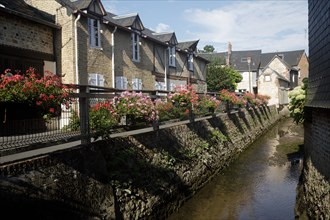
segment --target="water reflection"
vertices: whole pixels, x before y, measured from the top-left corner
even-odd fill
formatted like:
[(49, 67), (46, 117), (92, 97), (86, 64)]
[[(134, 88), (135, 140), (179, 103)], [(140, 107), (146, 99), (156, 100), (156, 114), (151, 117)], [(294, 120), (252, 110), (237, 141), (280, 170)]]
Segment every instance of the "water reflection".
[(296, 194), (296, 188), (302, 167), (302, 156), (301, 145), (303, 142), (303, 128), (294, 124), (288, 119), (276, 125), (265, 135), (258, 140), (250, 147), (240, 155), (240, 157), (196, 194), (193, 198), (186, 202), (178, 212), (170, 216), (169, 220), (184, 219), (260, 219), (294, 219), (294, 210)]

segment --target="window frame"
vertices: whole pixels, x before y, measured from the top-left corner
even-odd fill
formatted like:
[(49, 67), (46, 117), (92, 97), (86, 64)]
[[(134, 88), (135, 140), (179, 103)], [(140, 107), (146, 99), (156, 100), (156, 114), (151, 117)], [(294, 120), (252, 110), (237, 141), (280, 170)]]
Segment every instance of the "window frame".
[(271, 82), (271, 75), (265, 75), (264, 77), (264, 81), (267, 82)]
[(140, 37), (138, 33), (136, 32), (132, 32), (131, 36), (132, 40), (132, 60), (135, 62), (140, 62)]
[(176, 47), (174, 46), (169, 46), (168, 49), (168, 56), (169, 62), (168, 62), (170, 67), (176, 67)]
[(193, 54), (189, 54), (188, 57), (188, 70), (190, 71), (194, 71), (194, 58)]
[[(100, 25), (100, 20), (98, 19), (88, 18), (88, 27), (89, 39), (90, 47), (93, 48), (101, 48), (101, 42)], [(95, 27), (95, 21), (97, 22)]]

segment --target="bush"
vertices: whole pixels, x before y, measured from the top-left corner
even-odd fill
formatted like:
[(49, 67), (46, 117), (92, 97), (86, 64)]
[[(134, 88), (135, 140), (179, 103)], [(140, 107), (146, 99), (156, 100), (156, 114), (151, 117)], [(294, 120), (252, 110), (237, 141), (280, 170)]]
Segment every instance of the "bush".
[(302, 81), (304, 82), (304, 85), (302, 86), (295, 87), (289, 94), (290, 101), (289, 106), (290, 115), (297, 124), (305, 122), (304, 121), (304, 117), (305, 119), (304, 112), (305, 114), (304, 109), (306, 97), (307, 83), (306, 81)]

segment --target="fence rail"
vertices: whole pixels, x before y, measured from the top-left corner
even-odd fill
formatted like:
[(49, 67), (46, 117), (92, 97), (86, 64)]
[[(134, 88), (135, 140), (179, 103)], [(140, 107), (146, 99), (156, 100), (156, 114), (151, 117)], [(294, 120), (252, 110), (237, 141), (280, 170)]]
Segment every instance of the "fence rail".
[[(111, 99), (128, 90), (122, 90), (95, 86), (79, 85), (74, 85), (75, 92), (70, 95), (72, 99), (72, 103), (69, 108), (61, 106), (61, 112), (58, 116), (46, 119), (41, 117), (37, 118), (26, 119), (8, 120), (3, 116), (3, 122), (0, 128), (0, 156), (9, 155), (34, 149), (43, 148), (63, 143), (81, 140), (81, 144), (89, 144), (93, 135), (89, 128), (89, 110), (90, 106), (101, 100)], [(153, 90), (133, 90), (136, 92), (141, 92), (155, 100), (155, 99), (165, 97), (171, 91)], [(8, 107), (1, 109), (0, 114), (7, 115)], [(191, 110), (188, 120), (192, 121), (196, 118)], [(159, 125), (163, 126), (159, 123), (149, 127), (153, 129), (159, 129)], [(198, 95), (202, 95), (206, 94), (216, 96), (218, 93), (198, 93)], [(24, 109), (22, 109), (20, 114), (24, 114)], [(72, 120), (76, 115), (76, 121)], [(112, 137), (117, 136), (114, 133)]]

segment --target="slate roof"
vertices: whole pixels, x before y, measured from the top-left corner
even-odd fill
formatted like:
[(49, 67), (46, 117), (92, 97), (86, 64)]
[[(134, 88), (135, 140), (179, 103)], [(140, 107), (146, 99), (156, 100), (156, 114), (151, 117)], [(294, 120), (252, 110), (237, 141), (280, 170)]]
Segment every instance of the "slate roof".
[(63, 5), (69, 6), (72, 9), (77, 9), (82, 10), (87, 9), (89, 5), (90, 5), (93, 0), (75, 0), (77, 1), (69, 0), (55, 0), (58, 2)]
[(128, 27), (132, 26), (136, 18), (137, 14), (137, 13), (130, 14), (121, 16), (116, 15), (109, 12), (107, 12), (107, 16), (105, 16), (105, 19), (110, 21), (115, 24), (126, 27)]
[(200, 41), (198, 40), (194, 40), (196, 41), (189, 41), (183, 42), (179, 42), (177, 46), (178, 49), (192, 51), (196, 51), (198, 42)]
[(285, 51), (281, 52), (263, 53), (261, 55), (261, 68), (263, 68), (272, 60), (275, 55), (281, 55), (283, 56), (283, 60), (291, 67), (297, 66), (304, 52), (304, 50), (297, 50), (293, 51)]
[[(250, 68), (251, 71), (257, 71), (259, 67), (260, 64), (261, 50), (250, 50), (246, 51), (232, 51), (230, 61), (231, 67), (236, 70), (241, 72), (248, 71), (249, 71), (249, 67), (247, 62), (242, 62), (242, 58), (244, 59), (248, 57), (251, 57), (251, 61)], [(209, 60), (212, 60), (214, 56), (215, 57), (220, 58), (224, 65), (225, 63), (226, 65), (226, 59), (228, 55), (228, 52), (220, 52), (218, 53), (200, 53), (199, 56), (201, 56)]]
[(58, 27), (55, 23), (55, 16), (49, 14), (45, 12), (39, 10), (29, 5), (22, 0), (0, 0), (0, 10), (9, 13), (14, 14), (21, 17), (41, 23), (54, 27)]

